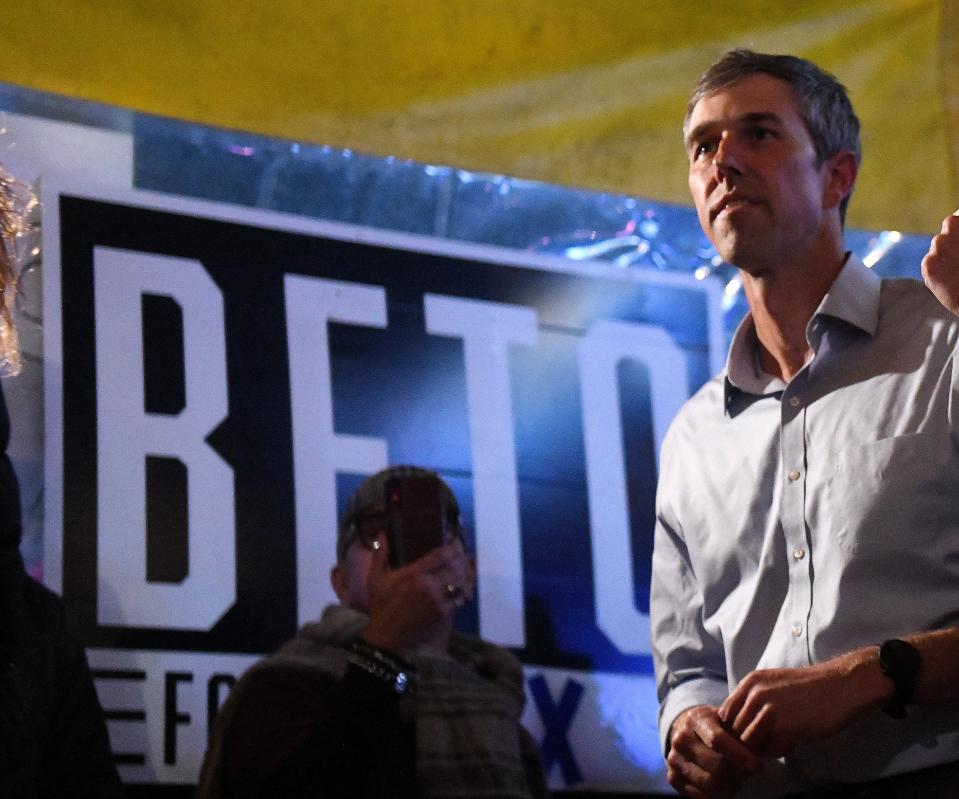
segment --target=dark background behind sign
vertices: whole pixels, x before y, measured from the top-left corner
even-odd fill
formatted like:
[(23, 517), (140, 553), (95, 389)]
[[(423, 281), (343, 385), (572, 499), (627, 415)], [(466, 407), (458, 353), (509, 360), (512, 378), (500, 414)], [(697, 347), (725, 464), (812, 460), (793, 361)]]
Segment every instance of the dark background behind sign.
[[(331, 323), (329, 338), (336, 432), (386, 438), (391, 461), (420, 463), (442, 472), (460, 498), (468, 527), (473, 527), (470, 450), (462, 340), (426, 334), (422, 300), (424, 292), (529, 306), (536, 309), (540, 328), (538, 347), (511, 347), (510, 365), (526, 599), (527, 647), (518, 653), (525, 662), (582, 669), (649, 671), (649, 657), (622, 655), (595, 626), (590, 541), (588, 510), (576, 346), (581, 333), (596, 319), (618, 319), (664, 327), (685, 352), (690, 387), (699, 386), (708, 376), (705, 294), (695, 290), (501, 264), (272, 230), (66, 196), (61, 198), (64, 455), (63, 593), (86, 646), (236, 652), (269, 652), (291, 635), (296, 627), (296, 587), (291, 432), (283, 274), (294, 273), (385, 286), (389, 327), (385, 330)], [(110, 422), (96, 417), (92, 263), (96, 245), (200, 260), (222, 291), (225, 305), (230, 415), (207, 439), (235, 472), (238, 599), (211, 632), (101, 627), (96, 620), (96, 425)], [(655, 483), (655, 466), (647, 370), (639, 363), (623, 362), (618, 373), (631, 510), (636, 607), (647, 610)], [(148, 462), (148, 575), (162, 580), (184, 576), (185, 472), (166, 458)], [(146, 411), (175, 412), (183, 404), (182, 332), (177, 305), (167, 298), (144, 297)], [(340, 505), (362, 476), (342, 475), (337, 482)], [(461, 618), (462, 628), (476, 631), (475, 609)]]

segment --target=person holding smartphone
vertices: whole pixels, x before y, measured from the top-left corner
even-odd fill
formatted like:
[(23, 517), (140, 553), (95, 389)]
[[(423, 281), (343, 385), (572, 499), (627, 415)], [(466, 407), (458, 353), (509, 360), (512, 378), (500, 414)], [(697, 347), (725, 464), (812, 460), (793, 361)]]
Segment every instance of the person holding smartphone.
[(525, 699), (522, 669), (515, 657), (497, 646), (454, 632), (454, 614), (474, 596), (475, 574), (455, 496), (435, 472), (411, 466), (393, 466), (366, 479), (351, 497), (338, 529), (337, 561), (330, 578), (340, 602), (327, 608), (318, 622), (306, 625), (273, 656), (255, 665), (239, 680), (216, 720), (197, 795), (205, 799), (302, 796), (321, 797), (544, 797), (547, 792), (537, 746), (519, 722)]

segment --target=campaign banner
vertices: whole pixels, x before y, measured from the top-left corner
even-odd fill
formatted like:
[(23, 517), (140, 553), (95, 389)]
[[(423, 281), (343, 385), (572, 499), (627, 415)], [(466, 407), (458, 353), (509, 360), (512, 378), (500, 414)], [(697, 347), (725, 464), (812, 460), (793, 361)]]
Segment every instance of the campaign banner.
[(478, 568), (477, 598), (462, 611), (459, 628), (511, 648), (525, 664), (529, 702), (524, 721), (540, 742), (553, 787), (647, 790), (664, 787), (650, 658), (648, 600), (658, 450), (670, 421), (685, 399), (722, 366), (723, 344), (719, 286), (707, 279), (374, 230), (140, 191), (109, 191), (49, 184), (44, 187), (45, 581), (65, 598), (72, 625), (88, 650), (122, 776), (130, 782), (195, 783), (212, 719), (236, 677), (335, 601), (328, 574), (335, 561), (336, 523), (347, 497), (365, 476), (392, 463), (411, 463), (437, 470), (457, 494)]

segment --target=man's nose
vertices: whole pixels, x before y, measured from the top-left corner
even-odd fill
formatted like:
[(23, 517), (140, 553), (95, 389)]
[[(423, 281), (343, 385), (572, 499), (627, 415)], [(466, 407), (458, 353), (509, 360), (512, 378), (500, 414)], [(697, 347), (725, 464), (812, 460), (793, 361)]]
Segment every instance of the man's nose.
[(734, 141), (728, 134), (724, 134), (719, 140), (713, 155), (712, 163), (716, 170), (719, 177), (734, 175), (738, 175), (742, 173), (742, 167), (740, 155)]

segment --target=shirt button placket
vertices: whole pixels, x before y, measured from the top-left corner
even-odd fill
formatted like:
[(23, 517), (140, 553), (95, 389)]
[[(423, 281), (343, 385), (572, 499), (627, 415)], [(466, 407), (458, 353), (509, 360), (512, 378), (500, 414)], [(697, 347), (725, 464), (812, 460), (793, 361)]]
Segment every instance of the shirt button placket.
[(781, 404), (781, 463), (785, 479), (781, 510), (781, 521), (788, 560), (789, 588), (785, 602), (787, 629), (783, 631), (789, 643), (786, 648), (791, 665), (800, 666), (808, 663), (805, 622), (811, 602), (810, 567), (807, 557), (805, 500), (806, 476), (806, 449), (805, 434), (806, 412), (798, 387), (804, 383), (805, 375), (801, 374), (788, 388)]

